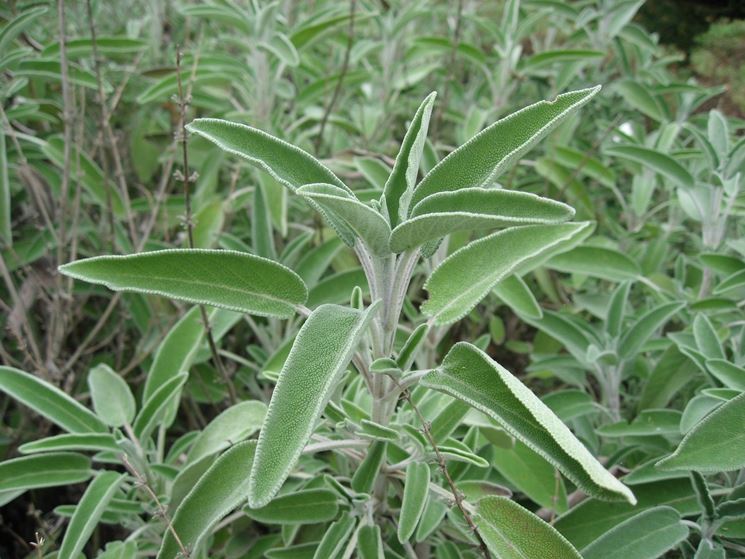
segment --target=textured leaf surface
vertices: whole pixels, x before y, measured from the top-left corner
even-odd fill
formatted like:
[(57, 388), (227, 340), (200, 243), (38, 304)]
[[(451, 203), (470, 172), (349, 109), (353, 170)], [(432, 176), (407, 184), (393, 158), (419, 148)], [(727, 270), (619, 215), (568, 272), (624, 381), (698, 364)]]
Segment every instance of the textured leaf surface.
[(187, 462), (194, 462), (203, 457), (221, 450), (250, 436), (260, 429), (266, 414), (266, 405), (260, 401), (243, 401), (225, 410), (212, 420), (199, 434), (192, 445), (188, 453)]
[(258, 508), (268, 503), (276, 494), (292, 468), (313, 431), (316, 421), (328, 400), (337, 380), (346, 368), (361, 337), (374, 307), (363, 311), (332, 305), (321, 305), (310, 315), (300, 330), (280, 374), (269, 405), (266, 418), (260, 434), (256, 456), (250, 475), (249, 505), (253, 508)]
[(89, 485), (77, 504), (73, 515), (70, 521), (59, 551), (59, 557), (77, 557), (92, 534), (105, 510), (125, 476), (112, 471), (104, 471), (97, 475)]
[(375, 256), (385, 256), (390, 252), (389, 247), (390, 228), (384, 217), (372, 208), (364, 204), (342, 189), (331, 184), (311, 184), (299, 188), (297, 193), (305, 198), (312, 200), (342, 221), (360, 238)]
[(477, 505), (477, 513), (474, 519), (480, 533), (491, 552), (501, 559), (581, 559), (580, 554), (563, 536), (550, 525), (508, 498), (495, 496), (482, 498)]
[(574, 215), (574, 210), (568, 205), (529, 193), (498, 189), (468, 188), (450, 192), (442, 192), (428, 197), (416, 205), (411, 212), (411, 217), (395, 228), (391, 235), (391, 249), (396, 253), (419, 246), (427, 241), (437, 239), (459, 230), (472, 230), (491, 229), (518, 225), (560, 223), (569, 219)]
[[(174, 528), (184, 546), (190, 550), (194, 550), (203, 538), (208, 535), (216, 523), (245, 500), (248, 490), (248, 479), (246, 471), (254, 459), (256, 445), (255, 441), (245, 441), (232, 447), (219, 457), (200, 479), (181, 503), (172, 519)], [(158, 559), (176, 559), (180, 553), (179, 546), (170, 530), (166, 530), (161, 548), (158, 554)]]
[(116, 452), (120, 450), (113, 435), (106, 433), (66, 433), (59, 435), (43, 438), (23, 444), (17, 449), (24, 454), (29, 454), (41, 452), (62, 451), (111, 451)]
[(104, 364), (100, 364), (91, 370), (88, 377), (88, 383), (95, 412), (106, 424), (112, 427), (119, 427), (131, 422), (135, 416), (136, 408), (135, 400), (127, 384), (122, 377), (115, 373), (111, 368)]
[(632, 145), (625, 145), (621, 146), (615, 146), (606, 150), (607, 154), (637, 162), (651, 169), (677, 185), (686, 188), (692, 188), (695, 182), (693, 177), (683, 166), (670, 156), (653, 149), (645, 147)]
[(188, 373), (183, 373), (176, 376), (165, 383), (146, 400), (136, 417), (133, 425), (133, 429), (138, 438), (142, 440), (148, 437), (152, 432), (158, 421), (162, 419), (167, 413), (170, 408), (177, 400), (182, 388), (188, 377)]
[(11, 367), (0, 367), (0, 389), (11, 397), (34, 410), (38, 414), (48, 419), (63, 429), (72, 433), (99, 432), (107, 432), (106, 426), (94, 413), (54, 386), (39, 379), (30, 374)]
[(640, 269), (636, 262), (626, 255), (618, 251), (606, 248), (594, 247), (578, 247), (572, 250), (553, 257), (546, 263), (547, 267), (568, 273), (584, 274), (613, 281), (622, 281), (637, 278), (640, 274)]
[(409, 540), (413, 534), (425, 508), (429, 489), (430, 475), (430, 470), (428, 465), (423, 462), (413, 462), (407, 466), (403, 498), (398, 523), (398, 538), (401, 543), (405, 542)]
[(115, 291), (129, 291), (160, 295), (193, 303), (211, 305), (237, 311), (259, 315), (286, 318), (294, 315), (296, 305), (303, 304), (307, 297), (307, 288), (296, 274), (282, 265), (267, 259), (240, 252), (219, 250), (182, 249), (178, 250), (167, 250), (123, 256), (102, 256), (77, 261), (60, 267), (61, 272), (73, 278), (104, 285)]
[(683, 303), (671, 302), (673, 303), (664, 303), (648, 311), (638, 318), (626, 331), (619, 342), (618, 351), (619, 355), (623, 358), (629, 358), (639, 352), (644, 344), (654, 332), (683, 307)]
[(42, 454), (8, 460), (0, 463), (0, 491), (22, 490), (67, 485), (84, 481), (91, 477), (90, 461), (87, 457), (80, 454), (65, 452)]
[(276, 497), (268, 505), (258, 508), (245, 508), (244, 512), (253, 519), (259, 522), (271, 524), (303, 524), (324, 522), (333, 519), (338, 513), (338, 494), (328, 489), (307, 489)]
[(745, 431), (742, 427), (745, 423), (745, 392), (728, 401), (703, 419), (687, 434), (673, 454), (657, 463), (657, 467), (662, 470), (693, 470), (701, 472), (716, 472), (736, 470), (745, 466)]
[(592, 98), (601, 88), (596, 87), (558, 95), (554, 101), (542, 101), (514, 113), (500, 120), (488, 127), (451, 153), (431, 170), (422, 180), (414, 192), (412, 204), (416, 204), (426, 197), (439, 192), (464, 188), (491, 186), (499, 175), (544, 137), (569, 115)]
[(512, 275), (499, 282), (493, 289), (494, 293), (508, 306), (518, 313), (530, 318), (537, 319), (541, 319), (543, 315), (543, 311), (532, 292), (523, 279), (516, 275)]
[(631, 491), (606, 470), (550, 409), (526, 386), (487, 355), (468, 343), (462, 342), (455, 345), (447, 355), (441, 366), (425, 376), (419, 383), (464, 401), (495, 420), (508, 432), (519, 439), (552, 464), (589, 495), (608, 500), (626, 500), (632, 503), (636, 501)]
[(675, 509), (663, 506), (650, 509), (638, 514), (618, 525), (582, 550), (582, 558), (587, 559), (655, 559), (663, 555), (680, 542), (687, 538), (689, 530), (681, 521), (680, 515)]
[(586, 222), (551, 225), (530, 225), (506, 229), (473, 242), (450, 255), (435, 271), (426, 282), (425, 287), (431, 295), (422, 307), (423, 312), (432, 317), (438, 325), (448, 324), (461, 318), (468, 312), (500, 281), (514, 273), (524, 273), (555, 254), (568, 250), (580, 242), (591, 232), (592, 224)]

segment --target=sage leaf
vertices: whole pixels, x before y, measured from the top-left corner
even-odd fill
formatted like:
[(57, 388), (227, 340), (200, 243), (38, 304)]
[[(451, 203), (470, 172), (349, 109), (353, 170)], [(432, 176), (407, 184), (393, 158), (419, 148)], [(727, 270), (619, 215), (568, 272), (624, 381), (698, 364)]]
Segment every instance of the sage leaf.
[(693, 176), (683, 166), (670, 156), (654, 149), (635, 145), (621, 145), (610, 147), (604, 151), (609, 155), (618, 157), (639, 163), (649, 168), (678, 186), (689, 189), (693, 187), (695, 183)]
[(245, 439), (260, 429), (266, 414), (266, 405), (260, 401), (253, 400), (241, 402), (225, 410), (212, 420), (196, 437), (187, 456), (187, 463), (195, 462), (203, 457), (219, 451)]
[(437, 390), (463, 401), (492, 418), (505, 430), (520, 440), (558, 469), (587, 494), (606, 500), (625, 500), (631, 503), (636, 502), (632, 492), (604, 468), (550, 409), (527, 387), (505, 369), (471, 344), (460, 342), (449, 351), (441, 366), (429, 373), (420, 381), (421, 385)]
[(56, 453), (41, 454), (12, 459), (0, 463), (0, 492), (41, 488), (68, 485), (85, 481), (91, 477), (90, 460), (84, 455), (68, 452), (54, 452)]
[(618, 353), (621, 358), (627, 359), (638, 353), (649, 338), (660, 327), (671, 317), (684, 307), (683, 303), (671, 302), (673, 303), (664, 303), (648, 311), (638, 318), (625, 332), (619, 342), (618, 349)]
[(361, 202), (341, 188), (328, 184), (311, 184), (300, 187), (296, 193), (305, 198), (312, 200), (339, 219), (362, 240), (374, 256), (387, 256), (390, 252), (389, 245), (390, 227), (384, 217), (378, 212)]
[(351, 486), (353, 490), (359, 493), (370, 493), (372, 490), (382, 464), (385, 461), (387, 445), (385, 441), (374, 441), (368, 448), (367, 454), (359, 466), (355, 471), (351, 481)]
[(694, 318), (692, 327), (695, 340), (699, 350), (708, 359), (725, 359), (725, 354), (718, 336), (713, 326), (708, 318), (703, 314), (699, 314)]
[(657, 468), (663, 470), (692, 470), (705, 473), (736, 470), (745, 466), (745, 432), (741, 427), (745, 422), (745, 393), (742, 393), (722, 405), (708, 415), (687, 433), (673, 454), (657, 462)]
[(505, 497), (493, 496), (481, 499), (477, 504), (474, 521), (489, 550), (501, 559), (581, 559), (580, 554), (556, 529), (516, 503)]
[(296, 306), (305, 303), (308, 289), (296, 274), (279, 263), (263, 258), (235, 251), (195, 249), (178, 249), (149, 252), (124, 256), (101, 256), (81, 260), (61, 266), (59, 271), (71, 277), (92, 283), (102, 284), (115, 291), (127, 291), (160, 295), (197, 304), (204, 304), (257, 315), (288, 318), (294, 315)]
[[(204, 474), (180, 504), (172, 519), (173, 528), (184, 546), (189, 550), (195, 550), (216, 523), (246, 499), (248, 488), (248, 479), (244, 472), (253, 460), (256, 446), (255, 441), (246, 441), (235, 445), (221, 455)], [(171, 530), (166, 530), (157, 559), (176, 559), (180, 554), (181, 550)]]
[(269, 405), (266, 418), (259, 437), (256, 458), (250, 473), (249, 505), (253, 508), (264, 506), (274, 497), (291, 470), (314, 429), (315, 423), (326, 404), (337, 381), (346, 368), (364, 332), (375, 305), (364, 311), (360, 311), (335, 305), (320, 305), (308, 318), (298, 333), (288, 357), (281, 371)]
[(597, 87), (574, 91), (559, 95), (552, 101), (541, 101), (516, 112), (498, 121), (485, 129), (446, 157), (425, 176), (414, 191), (412, 206), (416, 204), (428, 196), (440, 192), (465, 188), (492, 186), (497, 177), (571, 114), (598, 93), (601, 87)]
[(538, 320), (543, 317), (543, 311), (532, 292), (523, 279), (516, 275), (511, 275), (498, 283), (493, 289), (494, 293), (508, 306), (517, 313), (526, 317)]
[(334, 559), (342, 552), (355, 526), (356, 519), (348, 514), (345, 514), (338, 520), (330, 524), (315, 552), (313, 559)]
[(89, 371), (88, 384), (90, 389), (93, 406), (97, 415), (110, 427), (120, 427), (131, 422), (134, 418), (136, 410), (136, 405), (134, 397), (124, 379), (105, 364), (100, 364)]
[(89, 485), (75, 508), (75, 511), (70, 521), (59, 551), (59, 557), (76, 557), (82, 552), (83, 548), (92, 534), (109, 503), (118, 489), (125, 476), (112, 471), (105, 471), (98, 474)]
[(474, 307), (499, 282), (510, 275), (524, 273), (555, 254), (568, 250), (583, 240), (591, 232), (592, 224), (588, 222), (550, 225), (529, 225), (505, 229), (471, 243), (453, 253), (435, 270), (423, 287), (429, 291), (429, 298), (422, 307), (423, 312), (432, 318), (437, 325), (445, 325), (460, 319)]
[(105, 451), (116, 452), (120, 450), (113, 435), (106, 433), (66, 433), (58, 435), (39, 439), (21, 445), (18, 450), (23, 454), (30, 454), (42, 452), (69, 451)]
[(150, 397), (145, 402), (136, 417), (133, 425), (133, 429), (138, 439), (143, 440), (150, 436), (158, 421), (162, 419), (168, 412), (169, 408), (177, 400), (182, 388), (188, 377), (188, 373), (183, 373), (171, 379), (165, 383)]
[(29, 407), (39, 414), (70, 433), (107, 432), (106, 426), (95, 414), (62, 391), (54, 386), (30, 374), (11, 367), (0, 366), (0, 390), (19, 402)]
[(568, 273), (584, 274), (612, 281), (623, 281), (638, 278), (641, 272), (637, 263), (625, 254), (612, 249), (597, 247), (581, 246), (553, 257), (546, 263), (546, 267)]
[(383, 548), (380, 527), (376, 525), (366, 525), (361, 527), (358, 533), (357, 550), (360, 559), (384, 559)]
[(417, 110), (411, 122), (399, 149), (394, 166), (385, 184), (383, 197), (388, 211), (390, 224), (394, 227), (408, 216), (409, 204), (413, 193), (427, 134), (433, 106), (436, 96), (436, 92), (432, 92), (426, 97)]
[(670, 507), (662, 506), (646, 510), (619, 524), (589, 545), (581, 550), (583, 559), (655, 559), (662, 556), (680, 542), (687, 538), (689, 532), (688, 527), (683, 524), (679, 512)]
[(268, 504), (260, 508), (246, 507), (242, 510), (252, 519), (262, 523), (271, 524), (308, 524), (324, 522), (334, 519), (338, 512), (337, 493), (328, 489), (307, 489), (276, 497)]
[(705, 364), (708, 371), (718, 380), (723, 383), (726, 387), (742, 391), (745, 391), (745, 368), (737, 366), (723, 359), (708, 359)]
[(425, 508), (429, 491), (430, 469), (425, 462), (412, 462), (407, 466), (401, 510), (398, 520), (398, 540), (402, 543), (407, 542), (413, 534)]
[(574, 214), (574, 209), (565, 204), (529, 193), (497, 189), (473, 188), (465, 188), (455, 191), (438, 193), (424, 199), (413, 208), (410, 218), (398, 225), (391, 234), (390, 244), (392, 252), (400, 252), (414, 248), (423, 244), (427, 241), (438, 239), (456, 231), (467, 230), (493, 229), (517, 225), (558, 223), (571, 219)]

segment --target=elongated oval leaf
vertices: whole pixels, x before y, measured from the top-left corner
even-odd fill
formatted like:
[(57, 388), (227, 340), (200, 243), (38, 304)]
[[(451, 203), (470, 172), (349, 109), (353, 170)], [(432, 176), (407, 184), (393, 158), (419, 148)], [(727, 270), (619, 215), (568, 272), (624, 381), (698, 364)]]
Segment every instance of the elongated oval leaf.
[(558, 531), (535, 515), (506, 497), (494, 496), (481, 499), (477, 505), (477, 513), (474, 520), (479, 532), (491, 552), (501, 559), (581, 559), (580, 554)]
[(639, 352), (644, 344), (654, 332), (683, 307), (683, 303), (671, 302), (673, 303), (664, 303), (648, 311), (638, 318), (626, 331), (619, 342), (618, 351), (620, 357), (625, 358), (629, 358)]
[(657, 463), (657, 468), (663, 470), (694, 470), (700, 472), (718, 472), (735, 470), (745, 466), (745, 430), (741, 429), (745, 422), (745, 392), (722, 405), (699, 422), (683, 439), (673, 454)]
[(624, 145), (620, 146), (614, 146), (606, 150), (607, 155), (618, 157), (639, 163), (649, 168), (679, 186), (686, 188), (692, 188), (695, 182), (693, 176), (683, 166), (670, 156), (651, 148), (633, 145)]
[(574, 210), (568, 205), (529, 193), (498, 189), (468, 188), (450, 192), (444, 192), (432, 195), (423, 200), (413, 208), (410, 218), (395, 228), (391, 235), (391, 249), (395, 252), (401, 252), (423, 244), (427, 241), (437, 239), (459, 230), (472, 230), (491, 229), (516, 225), (558, 223), (568, 220), (574, 215)]
[(365, 244), (374, 256), (383, 256), (388, 255), (390, 251), (389, 247), (390, 227), (384, 217), (372, 208), (364, 204), (339, 187), (328, 184), (311, 184), (303, 186), (297, 190), (297, 194), (313, 201), (345, 223)]
[[(246, 441), (235, 445), (221, 455), (209, 469), (200, 477), (198, 482), (181, 503), (172, 519), (173, 527), (181, 542), (189, 550), (194, 550), (217, 522), (245, 500), (248, 490), (248, 478), (244, 473), (253, 461), (256, 447), (255, 441)], [(157, 559), (176, 559), (182, 551), (171, 530), (166, 530)]]
[(427, 502), (427, 497), (429, 492), (430, 470), (428, 464), (421, 462), (413, 462), (407, 466), (404, 487), (404, 493), (398, 523), (398, 529), (397, 534), (400, 542), (407, 542), (413, 534), (424, 510)]
[(546, 263), (547, 267), (567, 273), (573, 273), (584, 274), (612, 281), (622, 281), (637, 278), (641, 273), (638, 264), (628, 256), (618, 251), (612, 249), (597, 247), (582, 246), (553, 257)]
[(190, 448), (187, 458), (187, 462), (194, 462), (203, 457), (221, 450), (226, 447), (241, 441), (259, 430), (266, 414), (266, 405), (260, 401), (243, 401), (225, 410), (209, 423), (199, 434)]
[(66, 433), (29, 442), (24, 444), (19, 447), (19, 452), (25, 454), (29, 454), (41, 452), (64, 451), (103, 451), (116, 452), (121, 450), (117, 444), (114, 436), (108, 433)]
[(518, 313), (524, 316), (535, 319), (541, 319), (543, 315), (543, 311), (527, 284), (518, 275), (511, 275), (498, 283), (493, 289), (494, 292), (505, 304)]
[(250, 473), (249, 505), (253, 508), (263, 507), (274, 497), (291, 470), (314, 429), (316, 420), (325, 406), (337, 380), (346, 368), (374, 310), (374, 305), (365, 312), (333, 305), (322, 305), (312, 312), (299, 332), (280, 374), (269, 405), (266, 418), (259, 437), (256, 458)]
[(424, 100), (416, 112), (413, 118), (400, 147), (394, 166), (385, 184), (383, 196), (386, 204), (390, 222), (393, 227), (405, 219), (408, 214), (410, 200), (413, 194), (423, 149), (425, 144), (428, 128), (436, 93), (432, 92)]
[(495, 420), (506, 430), (551, 463), (587, 494), (606, 500), (626, 500), (632, 503), (636, 501), (631, 491), (606, 470), (550, 409), (528, 388), (509, 372), (471, 344), (460, 342), (451, 349), (440, 367), (429, 373), (419, 383), (423, 385), (435, 389), (462, 400)]
[(156, 294), (193, 303), (211, 305), (237, 311), (259, 315), (286, 318), (294, 315), (296, 305), (303, 304), (307, 297), (307, 289), (300, 278), (293, 272), (279, 263), (263, 258), (235, 251), (188, 249), (168, 250), (122, 256), (104, 256), (85, 259), (61, 266), (59, 270), (67, 276), (93, 283), (102, 284), (116, 291), (131, 291), (141, 293)]
[(423, 312), (434, 318), (435, 324), (442, 325), (452, 323), (465, 315), (501, 280), (514, 273), (524, 273), (555, 254), (568, 250), (580, 242), (591, 232), (592, 224), (588, 222), (551, 225), (530, 225), (506, 229), (473, 242), (450, 255), (435, 271), (424, 285), (431, 295), (422, 307)]
[(574, 111), (590, 100), (600, 90), (599, 86), (558, 95), (555, 100), (539, 102), (514, 113), (489, 126), (466, 143), (451, 153), (431, 170), (420, 183), (414, 192), (412, 204), (416, 204), (426, 197), (439, 192), (464, 188), (491, 186), (497, 177)]
[(374, 441), (368, 448), (366, 456), (354, 473), (351, 482), (352, 489), (359, 493), (370, 493), (378, 476), (381, 466), (385, 460), (386, 456), (387, 443), (383, 441)]
[(65, 430), (72, 433), (107, 432), (106, 426), (95, 414), (62, 391), (50, 384), (27, 373), (11, 367), (0, 366), (0, 390), (16, 400), (27, 406)]
[(376, 525), (367, 525), (361, 527), (358, 533), (357, 550), (360, 559), (384, 559), (383, 546), (380, 527)]
[(44, 6), (35, 6), (20, 13), (15, 17), (4, 25), (0, 31), (0, 53), (7, 54), (9, 51), (9, 46), (14, 39), (37, 18), (47, 12), (48, 7)]
[(349, 514), (345, 514), (338, 520), (330, 525), (314, 554), (313, 559), (331, 559), (339, 557), (346, 545), (348, 540), (351, 535), (356, 523), (356, 519)]
[(100, 364), (91, 370), (88, 377), (88, 382), (94, 409), (99, 417), (108, 425), (112, 427), (120, 427), (127, 423), (131, 423), (135, 415), (136, 409), (135, 399), (123, 378), (114, 372), (111, 368), (104, 364)]
[(91, 477), (90, 460), (84, 455), (68, 452), (57, 452), (30, 456), (13, 459), (0, 463), (0, 492), (18, 490), (24, 491), (30, 489), (67, 485), (84, 481)]
[(77, 557), (92, 534), (108, 505), (124, 478), (124, 475), (111, 471), (104, 471), (97, 475), (87, 488), (77, 505), (69, 524), (59, 551), (59, 557)]
[(706, 366), (709, 372), (727, 387), (742, 391), (745, 391), (745, 368), (737, 366), (723, 359), (707, 359)]
[(675, 509), (665, 506), (648, 509), (618, 525), (609, 531), (582, 550), (582, 558), (587, 559), (655, 559), (660, 557), (679, 543), (687, 538), (689, 530), (681, 521), (680, 514)]
[(139, 439), (145, 439), (149, 436), (159, 420), (165, 415), (181, 393), (181, 389), (189, 376), (186, 372), (176, 376), (165, 383), (146, 400), (136, 417), (133, 426), (133, 430)]
[(333, 519), (338, 513), (337, 493), (329, 489), (306, 489), (277, 497), (268, 504), (260, 508), (244, 508), (244, 512), (253, 519), (259, 522), (271, 524), (303, 524), (323, 522)]

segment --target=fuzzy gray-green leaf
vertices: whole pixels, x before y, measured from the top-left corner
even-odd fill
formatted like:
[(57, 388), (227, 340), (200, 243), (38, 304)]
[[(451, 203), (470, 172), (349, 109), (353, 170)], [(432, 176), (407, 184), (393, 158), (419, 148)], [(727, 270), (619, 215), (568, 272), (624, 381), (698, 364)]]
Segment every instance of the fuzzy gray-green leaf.
[(104, 364), (100, 364), (89, 371), (88, 383), (91, 393), (92, 403), (97, 415), (108, 425), (112, 427), (120, 427), (127, 423), (131, 423), (135, 415), (136, 409), (135, 399), (123, 378), (116, 373), (108, 366)]
[(409, 540), (413, 534), (426, 505), (429, 490), (430, 474), (429, 466), (424, 462), (412, 462), (407, 466), (401, 510), (398, 521), (398, 529), (397, 533), (399, 541), (403, 543)]

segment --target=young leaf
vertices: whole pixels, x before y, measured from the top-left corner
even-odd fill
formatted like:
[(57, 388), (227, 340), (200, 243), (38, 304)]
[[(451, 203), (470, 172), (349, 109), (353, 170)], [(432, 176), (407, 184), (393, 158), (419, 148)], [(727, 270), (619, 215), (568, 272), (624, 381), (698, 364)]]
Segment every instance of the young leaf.
[(493, 289), (494, 293), (509, 307), (521, 315), (537, 320), (541, 319), (543, 315), (543, 311), (532, 292), (523, 279), (516, 275), (511, 275), (498, 283)]
[(679, 512), (669, 506), (660, 506), (646, 510), (619, 524), (582, 550), (582, 558), (587, 559), (655, 559), (662, 556), (679, 543), (687, 538), (689, 532), (688, 527), (683, 524)]
[(692, 188), (695, 183), (693, 176), (683, 166), (670, 156), (651, 148), (633, 145), (622, 145), (611, 147), (605, 150), (607, 154), (639, 163), (653, 170), (678, 186), (685, 188)]
[(89, 485), (77, 504), (73, 515), (70, 521), (59, 551), (59, 557), (76, 557), (82, 552), (83, 548), (95, 529), (100, 519), (125, 476), (112, 471), (105, 471), (98, 474)]
[(745, 432), (741, 427), (745, 422), (745, 392), (722, 405), (706, 417), (687, 433), (673, 454), (657, 462), (657, 468), (663, 470), (693, 470), (704, 473), (730, 471), (745, 467)]
[(694, 318), (692, 327), (695, 340), (699, 350), (707, 359), (725, 359), (725, 354), (718, 336), (713, 326), (708, 318), (703, 314), (699, 314)]
[[(450, 255), (434, 272), (424, 285), (431, 295), (422, 307), (423, 312), (432, 317), (437, 325), (445, 325), (460, 319), (467, 313), (497, 284), (503, 279), (514, 273), (524, 273), (555, 254), (568, 250), (580, 242), (591, 232), (592, 224), (586, 222), (551, 225), (530, 225), (506, 229), (473, 242)], [(494, 255), (500, 255), (495, 261)]]
[(330, 183), (351, 192), (334, 173), (305, 151), (255, 128), (240, 124), (212, 118), (195, 119), (186, 126), (187, 130), (203, 137), (215, 144), (225, 151), (245, 159), (261, 169), (293, 191), (305, 184), (318, 183)]
[(337, 381), (346, 368), (374, 310), (374, 305), (363, 312), (334, 305), (322, 305), (312, 312), (300, 330), (279, 376), (279, 380), (274, 390), (259, 438), (256, 456), (250, 475), (249, 505), (254, 509), (266, 504), (274, 497), (291, 470), (314, 429), (315, 423), (326, 404)]
[(423, 462), (412, 462), (407, 466), (401, 510), (398, 520), (398, 540), (402, 543), (407, 542), (413, 534), (424, 510), (429, 492), (430, 472), (429, 466)]
[(637, 263), (626, 255), (618, 251), (606, 248), (583, 246), (553, 257), (546, 263), (547, 267), (568, 273), (584, 274), (612, 281), (622, 281), (638, 278), (641, 272)]
[(127, 423), (131, 423), (135, 415), (136, 409), (135, 399), (123, 378), (116, 373), (108, 366), (104, 364), (100, 364), (89, 371), (88, 384), (90, 389), (93, 406), (97, 415), (110, 427), (120, 427)]
[(500, 174), (521, 157), (568, 116), (592, 98), (600, 90), (599, 86), (558, 95), (554, 101), (542, 101), (518, 111), (498, 121), (485, 129), (446, 157), (427, 174), (414, 191), (412, 205), (415, 205), (426, 197), (439, 192), (466, 188), (491, 186)]
[(356, 519), (348, 514), (345, 514), (338, 520), (330, 524), (324, 536), (314, 554), (313, 559), (335, 559), (342, 552), (355, 526)]
[(328, 184), (312, 184), (302, 186), (297, 190), (297, 194), (313, 201), (340, 220), (362, 240), (374, 256), (385, 256), (390, 253), (389, 244), (390, 228), (384, 217), (378, 212), (361, 202), (341, 188)]
[(403, 140), (393, 168), (385, 184), (383, 197), (388, 211), (390, 224), (393, 228), (400, 222), (407, 218), (410, 200), (413, 194), (423, 149), (425, 144), (433, 105), (437, 94), (433, 91), (423, 101), (414, 116)]
[(305, 303), (308, 289), (296, 274), (279, 263), (263, 258), (240, 252), (221, 250), (180, 249), (158, 251), (122, 256), (105, 256), (89, 258), (64, 265), (59, 268), (60, 272), (71, 277), (93, 283), (102, 284), (115, 291), (130, 291), (149, 294), (156, 294), (198, 304), (204, 304), (257, 315), (288, 318), (294, 315), (296, 306)]
[(181, 373), (165, 383), (146, 400), (135, 419), (133, 426), (133, 430), (140, 440), (146, 439), (151, 434), (157, 423), (167, 412), (170, 406), (177, 400), (182, 388), (188, 377), (188, 373)]
[(451, 349), (440, 367), (429, 373), (419, 383), (462, 400), (497, 421), (501, 427), (524, 443), (556, 467), (581, 489), (590, 495), (607, 500), (626, 500), (634, 504), (635, 499), (631, 491), (606, 470), (574, 435), (538, 397), (515, 377), (484, 353), (468, 343), (460, 342)]
[(417, 247), (430, 240), (438, 239), (456, 231), (490, 229), (519, 225), (560, 223), (570, 219), (574, 214), (574, 209), (565, 204), (529, 193), (498, 189), (464, 188), (456, 191), (439, 193), (428, 197), (417, 204), (411, 212), (411, 217), (396, 227), (391, 234), (391, 251), (400, 252)]
[(684, 303), (670, 302), (672, 303), (664, 303), (650, 310), (638, 318), (626, 331), (619, 341), (618, 349), (618, 353), (621, 358), (627, 359), (632, 357), (640, 351), (645, 343), (654, 332), (685, 306)]
[(251, 400), (239, 403), (225, 410), (212, 420), (196, 437), (187, 456), (187, 463), (195, 462), (205, 456), (210, 455), (245, 439), (260, 429), (266, 414), (266, 406), (262, 401)]
[(505, 497), (492, 496), (481, 499), (477, 505), (477, 513), (474, 519), (479, 532), (491, 552), (501, 559), (581, 559), (580, 554), (563, 536), (550, 525), (516, 503)]
[(268, 504), (260, 508), (254, 508), (244, 507), (244, 511), (249, 517), (258, 522), (270, 524), (309, 524), (329, 521), (336, 517), (338, 510), (337, 493), (328, 489), (307, 489), (276, 497)]
[(361, 527), (358, 533), (357, 550), (360, 559), (384, 559), (383, 548), (380, 527), (376, 525), (366, 525)]
[(24, 491), (30, 489), (68, 485), (85, 481), (91, 477), (90, 461), (87, 457), (80, 454), (65, 452), (42, 454), (12, 459), (0, 463), (0, 492), (19, 490)]
[(380, 441), (375, 441), (368, 447), (368, 451), (364, 459), (354, 473), (351, 482), (351, 486), (353, 490), (359, 493), (370, 493), (372, 490), (381, 466), (385, 460), (387, 446), (386, 442)]
[(705, 363), (707, 369), (713, 376), (727, 387), (742, 391), (745, 391), (745, 368), (737, 366), (723, 359), (708, 359)]
[[(235, 445), (221, 455), (199, 480), (181, 503), (172, 519), (173, 529), (186, 549), (195, 550), (203, 538), (210, 534), (212, 527), (222, 518), (246, 499), (248, 488), (248, 478), (244, 473), (253, 461), (256, 445), (255, 441), (246, 441)], [(171, 530), (166, 530), (157, 559), (177, 559), (182, 551)]]
[(0, 366), (0, 390), (21, 403), (27, 406), (65, 430), (72, 433), (107, 432), (106, 426), (95, 414), (62, 391), (50, 384), (27, 373), (11, 367)]
[(626, 282), (619, 285), (612, 294), (608, 307), (606, 319), (606, 330), (609, 335), (613, 337), (617, 337), (621, 331), (631, 284), (631, 282)]
[(118, 452), (121, 448), (117, 445), (115, 437), (108, 433), (67, 433), (49, 437), (43, 438), (23, 444), (18, 449), (21, 454), (29, 454), (41, 452), (68, 451), (101, 451)]

